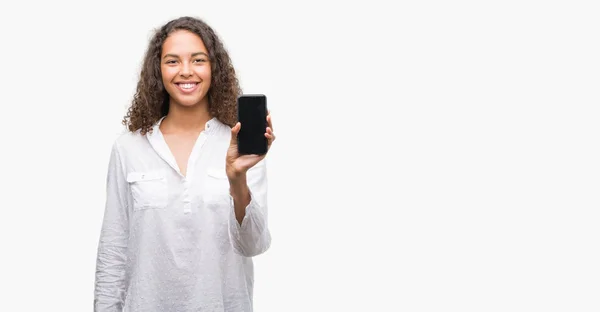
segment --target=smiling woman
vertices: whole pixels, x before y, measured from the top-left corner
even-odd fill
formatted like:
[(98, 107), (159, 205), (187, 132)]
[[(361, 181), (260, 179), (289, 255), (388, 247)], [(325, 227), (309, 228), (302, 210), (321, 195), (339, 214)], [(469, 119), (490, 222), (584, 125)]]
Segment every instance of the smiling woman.
[[(185, 30), (177, 30), (170, 35), (164, 42), (162, 51), (161, 62), (162, 81), (166, 90), (171, 96), (171, 105), (177, 105), (188, 107), (196, 105), (203, 100), (202, 106), (208, 107), (208, 97), (205, 96), (208, 92), (211, 82), (211, 70), (208, 61), (208, 53), (201, 39), (195, 33)], [(197, 52), (192, 52), (195, 50), (201, 50)]]
[[(152, 127), (156, 121), (167, 114), (171, 107), (170, 102), (171, 98), (175, 98), (175, 105), (181, 105), (189, 107), (190, 103), (197, 104), (201, 98), (204, 102), (201, 106), (205, 106), (211, 114), (227, 125), (233, 127), (236, 121), (236, 99), (242, 92), (233, 66), (229, 56), (222, 42), (217, 36), (213, 29), (203, 21), (189, 17), (184, 17), (179, 19), (171, 21), (158, 30), (150, 42), (145, 56), (140, 77), (132, 104), (123, 122), (132, 131), (141, 130), (141, 134), (152, 131)], [(178, 86), (177, 83), (189, 82), (199, 84), (205, 83), (199, 90), (190, 90), (193, 96), (183, 98), (173, 91), (177, 89), (184, 91), (191, 86)], [(197, 74), (194, 78), (190, 80), (191, 74)], [(176, 76), (179, 72), (183, 76)], [(212, 81), (216, 82), (211, 86)]]
[[(172, 21), (157, 30), (148, 47), (136, 92), (124, 121), (129, 131), (114, 141), (108, 170), (106, 205), (98, 249), (94, 305), (97, 312), (110, 311), (148, 312), (171, 311), (252, 311), (254, 275), (252, 257), (262, 254), (270, 247), (271, 237), (267, 222), (267, 191), (265, 155), (239, 155), (236, 139), (242, 125), (237, 121), (237, 97), (242, 93), (227, 52), (213, 30), (201, 20), (189, 17), (183, 17)], [(269, 147), (275, 138), (272, 128), (271, 116), (267, 115), (265, 133)]]

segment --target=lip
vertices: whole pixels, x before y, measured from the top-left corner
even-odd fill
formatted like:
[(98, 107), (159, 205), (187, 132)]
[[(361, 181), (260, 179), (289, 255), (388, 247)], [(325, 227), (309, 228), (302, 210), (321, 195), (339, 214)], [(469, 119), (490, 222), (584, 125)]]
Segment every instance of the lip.
[[(190, 81), (188, 82), (180, 82), (174, 83), (178, 90), (183, 93), (186, 94), (187, 94), (191, 93), (195, 91), (199, 88), (200, 82)], [(190, 89), (184, 89), (179, 85), (182, 84), (187, 84), (186, 83), (194, 84), (196, 85), (192, 88)]]

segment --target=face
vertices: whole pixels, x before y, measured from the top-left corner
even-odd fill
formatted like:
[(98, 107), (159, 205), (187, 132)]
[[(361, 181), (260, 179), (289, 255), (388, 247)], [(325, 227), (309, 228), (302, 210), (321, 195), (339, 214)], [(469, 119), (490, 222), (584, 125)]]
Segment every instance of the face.
[(161, 71), (163, 84), (170, 96), (171, 105), (179, 105), (188, 107), (196, 105), (208, 104), (208, 97), (206, 97), (208, 91), (211, 83), (211, 68), (208, 56), (208, 52), (203, 42), (199, 36), (191, 32), (184, 30), (179, 30), (170, 34), (163, 44), (161, 58)]

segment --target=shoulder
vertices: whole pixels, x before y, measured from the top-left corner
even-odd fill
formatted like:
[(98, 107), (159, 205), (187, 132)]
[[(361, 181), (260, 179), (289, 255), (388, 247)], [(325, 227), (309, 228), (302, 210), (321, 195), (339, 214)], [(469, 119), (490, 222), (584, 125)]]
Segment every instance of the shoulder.
[(215, 118), (211, 121), (216, 127), (215, 132), (219, 134), (227, 136), (228, 134), (230, 137), (231, 133), (231, 127), (223, 122), (216, 118)]
[(216, 140), (220, 142), (225, 146), (228, 147), (231, 139), (231, 127), (215, 118), (215, 119), (212, 120), (210, 124), (212, 128), (208, 131), (209, 135), (218, 139)]
[(123, 132), (118, 135), (114, 141), (114, 144), (120, 146), (127, 146), (140, 140), (145, 139), (145, 136), (141, 135), (140, 129), (134, 132), (132, 132), (128, 130), (124, 130)]
[(142, 135), (140, 130), (133, 132), (125, 130), (117, 136), (113, 143), (113, 149), (117, 150), (121, 154), (126, 154), (131, 151), (140, 149), (146, 147), (148, 144), (148, 140), (146, 135)]

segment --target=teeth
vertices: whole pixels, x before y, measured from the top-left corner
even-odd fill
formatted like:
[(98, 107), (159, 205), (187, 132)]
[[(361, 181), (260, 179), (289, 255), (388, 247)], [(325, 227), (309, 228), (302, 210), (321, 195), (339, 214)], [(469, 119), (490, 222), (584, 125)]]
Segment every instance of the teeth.
[(189, 89), (193, 88), (196, 84), (190, 83), (186, 84), (180, 84), (180, 87), (184, 89)]

